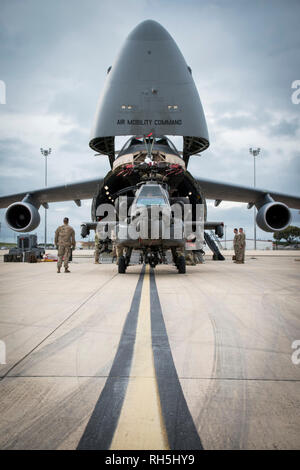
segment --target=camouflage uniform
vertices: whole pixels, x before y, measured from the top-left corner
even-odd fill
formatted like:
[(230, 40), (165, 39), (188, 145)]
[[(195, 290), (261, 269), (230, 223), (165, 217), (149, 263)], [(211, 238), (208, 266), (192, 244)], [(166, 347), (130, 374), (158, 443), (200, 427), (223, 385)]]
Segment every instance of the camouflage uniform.
[(95, 263), (99, 264), (100, 250), (100, 242), (99, 237), (96, 231), (95, 234), (95, 255), (94, 253), (95, 259)]
[(114, 229), (112, 229), (111, 233), (112, 249), (112, 263), (116, 257), (117, 259), (117, 255), (116, 240), (116, 234)]
[(245, 247), (245, 235), (244, 233), (240, 233), (235, 235), (234, 240), (235, 260), (236, 263), (244, 263)]
[(191, 265), (193, 266), (197, 264), (196, 256), (192, 250), (188, 250), (190, 251), (187, 251), (185, 256), (186, 262), (187, 265)]
[(57, 267), (59, 272), (62, 265), (62, 260), (64, 256), (64, 264), (65, 270), (68, 270), (68, 264), (71, 252), (71, 246), (74, 250), (76, 245), (75, 238), (75, 234), (74, 229), (70, 226), (66, 224), (58, 227), (55, 233), (55, 245), (58, 246), (58, 258)]
[(237, 232), (234, 237), (233, 244), (234, 251), (235, 255), (235, 261), (237, 261), (239, 257), (239, 235)]
[(244, 263), (245, 259), (245, 254), (246, 240), (246, 236), (244, 232), (240, 232), (239, 234), (240, 240), (241, 260), (241, 262)]

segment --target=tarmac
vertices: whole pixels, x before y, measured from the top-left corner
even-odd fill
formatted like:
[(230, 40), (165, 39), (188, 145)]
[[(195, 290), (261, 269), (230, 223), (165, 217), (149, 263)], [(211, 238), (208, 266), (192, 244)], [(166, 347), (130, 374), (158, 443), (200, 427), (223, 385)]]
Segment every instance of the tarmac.
[(152, 270), (142, 265), (129, 265), (126, 274), (118, 274), (115, 264), (95, 265), (87, 254), (77, 251), (70, 266), (71, 274), (56, 274), (56, 263), (0, 263), (0, 336), (3, 362), (0, 366), (0, 449), (11, 449), (296, 449), (300, 449), (300, 354), (291, 346), (297, 339), (300, 350), (300, 252), (248, 252), (245, 264), (233, 264), (229, 250), (224, 261), (212, 261), (208, 255), (205, 264), (187, 267), (187, 274), (178, 274), (174, 265), (162, 265)]

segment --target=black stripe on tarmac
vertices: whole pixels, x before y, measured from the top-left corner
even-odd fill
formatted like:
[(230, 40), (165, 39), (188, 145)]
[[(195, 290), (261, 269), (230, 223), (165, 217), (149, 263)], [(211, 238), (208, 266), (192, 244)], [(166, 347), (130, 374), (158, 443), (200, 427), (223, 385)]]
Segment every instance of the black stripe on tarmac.
[(127, 316), (116, 355), (109, 375), (89, 421), (77, 447), (78, 450), (105, 450), (109, 449), (116, 429), (123, 404), (129, 379), (136, 335), (137, 322), (144, 276), (145, 270), (143, 266), (134, 294), (130, 310)]
[(163, 317), (153, 270), (151, 268), (150, 279), (151, 315), (152, 344), (156, 374), (163, 416), (168, 438), (169, 445), (171, 450), (202, 450), (203, 448), (201, 441), (186, 402), (179, 380), (173, 359)]

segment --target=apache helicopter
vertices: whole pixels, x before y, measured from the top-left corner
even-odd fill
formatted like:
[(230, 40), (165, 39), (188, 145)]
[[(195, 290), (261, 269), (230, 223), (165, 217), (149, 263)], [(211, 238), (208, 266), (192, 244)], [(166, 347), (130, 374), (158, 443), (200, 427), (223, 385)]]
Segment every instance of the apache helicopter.
[[(106, 176), (66, 185), (46, 188), (0, 197), (0, 208), (6, 207), (6, 222), (11, 229), (20, 232), (28, 232), (35, 229), (40, 223), (39, 209), (41, 205), (47, 209), (49, 202), (73, 200), (80, 207), (82, 199), (92, 199), (91, 214), (92, 222), (82, 224), (82, 235), (86, 236), (91, 229), (97, 229), (98, 223), (105, 222), (98, 209), (104, 204), (112, 205), (119, 225), (132, 222), (135, 216), (134, 211), (139, 206), (166, 206), (171, 214), (173, 203), (183, 206), (191, 204), (194, 224), (198, 223), (194, 213), (198, 204), (204, 207), (203, 222), (205, 230), (213, 230), (221, 238), (224, 225), (220, 222), (208, 222), (207, 217), (206, 199), (214, 199), (216, 207), (224, 200), (247, 203), (248, 208), (257, 207), (257, 225), (263, 230), (270, 232), (282, 230), (289, 225), (291, 218), (290, 208), (300, 209), (300, 198), (267, 190), (235, 185), (194, 177), (187, 170), (190, 156), (200, 154), (210, 146), (206, 122), (199, 95), (192, 76), (192, 72), (172, 37), (158, 22), (147, 20), (138, 25), (127, 38), (113, 66), (108, 68), (106, 83), (100, 99), (89, 146), (100, 155), (107, 155), (111, 168)], [(119, 272), (125, 272), (133, 248), (141, 249), (143, 260), (154, 266), (164, 260), (166, 249), (171, 249), (174, 262), (180, 272), (185, 272), (185, 261), (181, 251), (193, 239), (187, 240), (185, 233), (180, 240), (173, 238), (166, 240), (162, 235), (155, 241), (147, 236), (139, 238), (133, 243), (126, 238), (117, 238), (116, 242), (122, 248), (126, 248), (126, 253), (119, 257)], [(124, 194), (128, 198), (128, 211), (123, 219), (119, 219), (120, 199)], [(214, 252), (217, 259), (224, 259), (208, 233), (204, 232), (205, 241)], [(131, 136), (119, 153), (115, 148), (115, 136)], [(181, 136), (183, 140), (183, 151), (179, 152), (168, 136)], [(197, 244), (191, 249), (199, 254), (200, 248)], [(157, 196), (149, 196), (150, 186)], [(140, 198), (144, 198), (144, 203), (140, 204)], [(107, 246), (105, 239), (102, 246)]]
[[(129, 263), (133, 249), (141, 251), (140, 259), (154, 267), (159, 263), (166, 262), (166, 250), (171, 250), (173, 260), (180, 273), (185, 273), (185, 258), (183, 254), (188, 237), (190, 241), (186, 247), (197, 254), (202, 252), (203, 233), (204, 223), (204, 217), (202, 212), (196, 218), (195, 211), (198, 202), (196, 197), (194, 205), (190, 203), (192, 193), (192, 186), (188, 196), (182, 196), (179, 187), (185, 175), (185, 169), (181, 156), (172, 143), (166, 136), (155, 138), (152, 133), (141, 140), (137, 137), (132, 137), (127, 141), (114, 162), (111, 176), (105, 180), (103, 187), (106, 195), (114, 206), (114, 215), (105, 217), (107, 206), (103, 203), (106, 199), (101, 197), (96, 203), (96, 217), (97, 223), (90, 223), (82, 224), (82, 235), (86, 236), (91, 228), (97, 230), (108, 252), (107, 239), (115, 238), (118, 248), (124, 248), (125, 255), (119, 256), (119, 272), (124, 273)], [(221, 237), (222, 235), (222, 223), (211, 223)], [(137, 230), (136, 237), (129, 234), (131, 225)], [(112, 238), (109, 228), (113, 229), (118, 235)], [(198, 218), (198, 230), (195, 230), (195, 222)], [(125, 179), (126, 185), (122, 187)]]

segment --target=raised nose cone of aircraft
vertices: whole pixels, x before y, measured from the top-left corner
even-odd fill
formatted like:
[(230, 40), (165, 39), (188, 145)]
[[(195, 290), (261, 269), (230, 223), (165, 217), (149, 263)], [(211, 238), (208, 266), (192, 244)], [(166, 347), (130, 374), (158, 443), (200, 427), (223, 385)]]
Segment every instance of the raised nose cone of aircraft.
[(206, 123), (200, 99), (190, 69), (187, 65), (184, 58), (177, 45), (169, 33), (158, 22), (151, 20), (147, 20), (139, 24), (128, 36), (113, 66), (109, 68), (106, 83), (99, 102), (95, 123), (90, 144), (91, 148), (101, 153), (107, 154), (114, 159), (114, 137), (122, 135), (146, 135), (151, 133), (155, 136), (170, 135), (184, 136), (184, 154), (189, 155), (205, 150), (209, 145), (209, 141)]
[(129, 34), (128, 39), (133, 40), (149, 41), (172, 40), (172, 38), (165, 28), (164, 28), (157, 22), (153, 20), (144, 21), (134, 28), (134, 30)]

